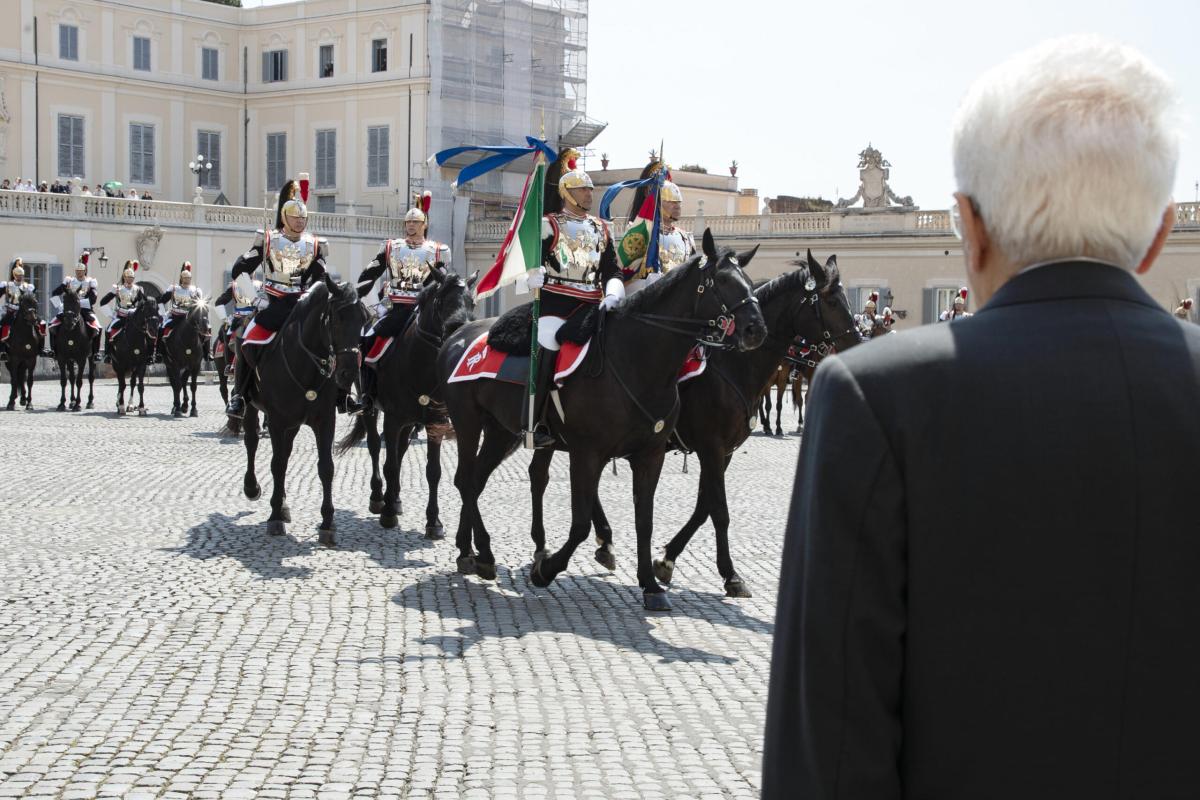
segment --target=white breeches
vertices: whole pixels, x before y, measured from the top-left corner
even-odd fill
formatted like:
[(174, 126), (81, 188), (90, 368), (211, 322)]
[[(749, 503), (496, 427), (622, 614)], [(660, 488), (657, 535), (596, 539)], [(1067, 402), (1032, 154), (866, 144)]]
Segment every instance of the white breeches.
[(556, 351), (560, 349), (560, 346), (556, 339), (557, 332), (564, 325), (566, 320), (562, 318), (550, 316), (544, 316), (539, 318), (538, 323), (538, 343), (543, 347), (549, 350)]

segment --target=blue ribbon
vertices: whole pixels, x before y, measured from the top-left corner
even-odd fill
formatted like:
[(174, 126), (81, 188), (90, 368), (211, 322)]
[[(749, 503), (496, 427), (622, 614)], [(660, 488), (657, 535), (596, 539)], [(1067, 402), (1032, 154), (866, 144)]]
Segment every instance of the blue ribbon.
[(463, 146), (446, 149), (435, 154), (436, 163), (441, 166), (451, 158), (466, 152), (479, 151), (493, 154), (461, 169), (455, 184), (461, 186), (493, 170), (501, 167), (524, 156), (537, 152), (543, 153), (550, 163), (556, 161), (558, 157), (554, 150), (543, 140), (528, 136), (525, 138), (529, 146)]
[[(633, 179), (619, 182), (611, 186), (605, 191), (598, 209), (600, 218), (610, 221), (612, 220), (610, 209), (612, 203), (622, 190), (631, 188), (635, 189), (653, 182), (656, 178), (653, 176), (643, 179)], [(634, 213), (636, 214), (639, 209), (635, 209)]]

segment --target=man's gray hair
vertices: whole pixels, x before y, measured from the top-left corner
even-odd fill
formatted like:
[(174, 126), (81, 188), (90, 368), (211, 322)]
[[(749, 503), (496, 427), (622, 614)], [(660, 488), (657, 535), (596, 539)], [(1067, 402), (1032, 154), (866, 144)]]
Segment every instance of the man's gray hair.
[(953, 157), (958, 190), (974, 200), (991, 238), (1009, 260), (1019, 266), (1055, 259), (1086, 256), (1132, 270), (1147, 253), (1171, 199), (1179, 152), (1176, 94), (1166, 76), (1136, 50), (1093, 36), (1072, 36), (1048, 41), (993, 68), (974, 83), (957, 112), (953, 133)]

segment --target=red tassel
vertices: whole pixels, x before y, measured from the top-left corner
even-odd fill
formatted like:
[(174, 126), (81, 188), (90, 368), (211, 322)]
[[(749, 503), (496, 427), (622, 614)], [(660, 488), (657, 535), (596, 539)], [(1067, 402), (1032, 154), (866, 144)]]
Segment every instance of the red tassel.
[(80, 262), (86, 266), (89, 260), (90, 254), (88, 251), (83, 251), (80, 256)]
[(424, 213), (428, 214), (431, 207), (432, 199), (431, 191), (426, 190), (421, 197), (421, 208)]
[(574, 158), (569, 158), (567, 164), (569, 171), (576, 171), (577, 160)]

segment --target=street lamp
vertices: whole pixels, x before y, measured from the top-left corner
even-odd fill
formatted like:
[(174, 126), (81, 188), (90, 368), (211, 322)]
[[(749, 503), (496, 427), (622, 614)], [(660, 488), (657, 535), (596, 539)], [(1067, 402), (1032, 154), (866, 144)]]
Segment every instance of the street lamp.
[(197, 182), (197, 187), (202, 187), (202, 180), (199, 175), (210, 170), (214, 167), (211, 162), (206, 160), (204, 155), (198, 154), (193, 161), (190, 161), (188, 165), (189, 170), (196, 176)]

